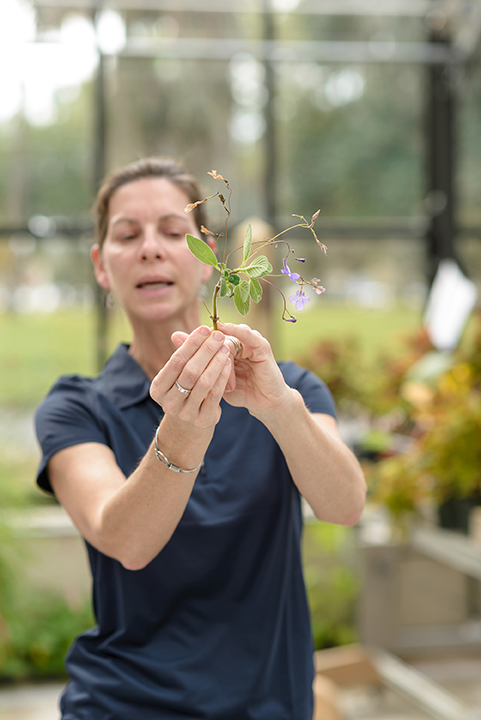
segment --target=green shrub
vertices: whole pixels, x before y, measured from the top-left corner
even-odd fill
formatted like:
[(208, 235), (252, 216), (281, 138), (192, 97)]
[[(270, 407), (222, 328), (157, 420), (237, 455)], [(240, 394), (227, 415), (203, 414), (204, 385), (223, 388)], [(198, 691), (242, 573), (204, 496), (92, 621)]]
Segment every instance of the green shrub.
[[(399, 392), (405, 403), (407, 421), (403, 421), (404, 428), (392, 427), (392, 437), (407, 428), (406, 442), (400, 445), (400, 450), (366, 468), (373, 500), (388, 508), (398, 529), (406, 531), (414, 517), (428, 508), (435, 509), (450, 499), (466, 499), (478, 504), (481, 500), (481, 345), (481, 314), (473, 318), (473, 332), (466, 342), (449, 355), (449, 365), (431, 362), (431, 354), (423, 356), (424, 365), (414, 367), (403, 377)], [(437, 372), (427, 374), (426, 367), (438, 368)]]
[(311, 614), (311, 620), (316, 650), (355, 642), (357, 638), (355, 623), (355, 602), (358, 590), (358, 579), (353, 568), (354, 529), (346, 527), (318, 522), (308, 523), (305, 529), (303, 546), (304, 560), (304, 571)]
[(79, 609), (72, 608), (62, 596), (37, 591), (28, 586), (24, 571), (26, 551), (21, 539), (15, 532), (10, 521), (10, 514), (29, 504), (29, 496), (15, 479), (15, 472), (10, 475), (6, 459), (0, 465), (0, 674), (0, 681), (65, 677), (64, 657), (75, 636), (94, 624), (90, 603)]
[(89, 602), (79, 609), (72, 608), (63, 597), (46, 592), (30, 594), (9, 610), (5, 617), (6, 631), (0, 639), (0, 679), (4, 681), (35, 679), (60, 678), (65, 677), (64, 658), (74, 638), (95, 623)]

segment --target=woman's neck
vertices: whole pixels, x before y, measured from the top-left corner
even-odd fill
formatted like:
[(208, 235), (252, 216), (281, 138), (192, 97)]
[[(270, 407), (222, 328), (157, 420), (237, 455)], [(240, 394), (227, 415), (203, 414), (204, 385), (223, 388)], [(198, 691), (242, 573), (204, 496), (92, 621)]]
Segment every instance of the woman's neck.
[(134, 332), (134, 337), (130, 346), (129, 352), (142, 368), (151, 381), (163, 366), (167, 363), (176, 348), (172, 342), (171, 337), (175, 331), (191, 332), (200, 325), (200, 318), (196, 317), (189, 322), (185, 318), (182, 322), (178, 320), (164, 321), (157, 323), (139, 323), (132, 320), (132, 324)]

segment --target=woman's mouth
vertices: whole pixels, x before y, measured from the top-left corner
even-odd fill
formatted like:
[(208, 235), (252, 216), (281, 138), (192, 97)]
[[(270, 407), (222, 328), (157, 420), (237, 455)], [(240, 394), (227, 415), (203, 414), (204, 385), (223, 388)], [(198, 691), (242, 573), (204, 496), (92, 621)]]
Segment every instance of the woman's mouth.
[(137, 285), (137, 288), (151, 290), (162, 289), (169, 286), (173, 285), (173, 283), (169, 281), (145, 281)]

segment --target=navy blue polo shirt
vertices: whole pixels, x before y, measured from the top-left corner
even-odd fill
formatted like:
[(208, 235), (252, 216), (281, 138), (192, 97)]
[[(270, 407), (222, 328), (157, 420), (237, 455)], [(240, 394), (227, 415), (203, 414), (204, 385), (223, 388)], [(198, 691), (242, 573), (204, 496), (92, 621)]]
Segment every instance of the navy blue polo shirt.
[[(93, 578), (93, 601), (97, 625), (76, 639), (65, 660), (70, 679), (61, 701), (63, 720), (177, 720), (181, 718), (219, 720), (312, 720), (313, 647), (301, 563), (300, 545), (302, 526), (300, 498), (279, 447), (265, 426), (243, 409), (222, 402), (222, 414), (181, 521), (167, 545), (143, 570), (130, 571), (86, 542)], [(57, 451), (79, 443), (98, 442), (111, 447), (122, 470), (128, 477), (148, 449), (163, 411), (150, 397), (148, 377), (122, 344), (96, 379), (72, 376), (60, 378), (37, 411), (36, 425), (43, 456), (38, 475), (39, 486), (51, 492), (46, 464)], [(279, 364), (287, 383), (300, 391), (310, 411), (336, 416), (332, 399), (325, 385), (315, 376), (291, 363)]]

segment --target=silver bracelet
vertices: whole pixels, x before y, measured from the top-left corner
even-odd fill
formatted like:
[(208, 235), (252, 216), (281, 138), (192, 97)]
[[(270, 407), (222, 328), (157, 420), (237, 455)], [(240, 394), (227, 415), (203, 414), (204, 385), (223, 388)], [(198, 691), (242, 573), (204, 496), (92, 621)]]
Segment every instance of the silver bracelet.
[(156, 431), (155, 436), (155, 446), (154, 451), (159, 461), (163, 464), (170, 470), (177, 473), (192, 473), (197, 471), (204, 463), (202, 460), (199, 465), (192, 469), (187, 470), (179, 468), (179, 467), (169, 461), (165, 455), (161, 452), (158, 446), (158, 432), (160, 428), (160, 424)]

